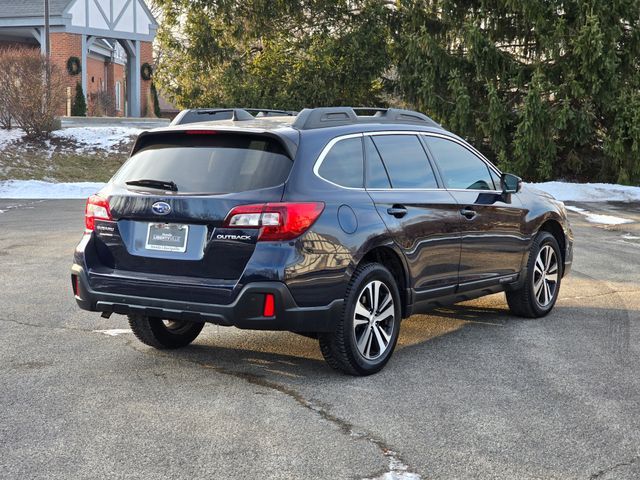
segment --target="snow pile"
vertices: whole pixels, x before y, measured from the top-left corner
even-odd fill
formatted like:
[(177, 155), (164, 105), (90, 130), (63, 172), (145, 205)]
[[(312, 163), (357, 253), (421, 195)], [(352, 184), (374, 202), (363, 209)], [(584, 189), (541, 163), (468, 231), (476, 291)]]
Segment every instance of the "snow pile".
[(130, 127), (77, 127), (54, 131), (51, 137), (73, 141), (79, 145), (78, 151), (88, 151), (100, 149), (104, 150), (108, 150), (130, 140), (130, 138), (137, 135), (143, 130)]
[(581, 184), (553, 181), (555, 182), (535, 183), (528, 184), (535, 188), (546, 192), (552, 195), (558, 200), (564, 201), (585, 202), (597, 202), (616, 201), (627, 202), (640, 201), (640, 187), (627, 186), (611, 184), (595, 183), (589, 183)]
[(8, 130), (0, 129), (0, 151), (6, 146), (15, 141), (20, 139), (24, 136), (24, 132), (19, 129), (14, 129)]
[(9, 180), (7, 181), (0, 181), (0, 198), (17, 199), (76, 199), (80, 198), (84, 199), (97, 192), (104, 187), (105, 183), (92, 183), (88, 182), (70, 183), (52, 183), (34, 180)]
[(634, 221), (630, 219), (608, 215), (591, 213), (590, 211), (578, 207), (570, 206), (565, 207), (571, 211), (584, 215), (586, 220), (591, 223), (599, 224), (614, 225), (619, 225), (629, 223), (633, 223)]

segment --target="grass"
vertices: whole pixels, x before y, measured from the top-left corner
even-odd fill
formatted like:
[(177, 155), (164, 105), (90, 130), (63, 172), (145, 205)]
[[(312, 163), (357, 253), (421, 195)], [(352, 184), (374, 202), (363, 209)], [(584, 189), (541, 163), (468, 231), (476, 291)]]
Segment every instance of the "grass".
[(12, 179), (23, 180), (41, 180), (53, 182), (105, 182), (109, 179), (128, 157), (132, 142), (124, 142), (117, 147), (107, 152), (99, 150), (88, 152), (77, 151), (77, 144), (56, 138), (44, 143), (35, 143), (23, 141), (18, 141), (5, 146), (0, 152), (0, 181)]

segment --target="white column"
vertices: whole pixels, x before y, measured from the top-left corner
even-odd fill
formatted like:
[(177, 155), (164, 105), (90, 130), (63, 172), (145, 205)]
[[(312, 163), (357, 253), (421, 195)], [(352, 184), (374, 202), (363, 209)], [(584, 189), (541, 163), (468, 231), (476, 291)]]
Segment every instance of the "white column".
[(130, 72), (131, 104), (129, 107), (129, 115), (132, 117), (141, 117), (141, 91), (140, 70), (141, 66), (140, 61), (140, 41), (138, 40), (133, 41), (134, 51), (133, 58), (128, 58), (131, 65)]
[(87, 41), (87, 35), (82, 34), (81, 57), (81, 70), (82, 82), (81, 82), (84, 95), (86, 100), (87, 96), (87, 48), (88, 50)]

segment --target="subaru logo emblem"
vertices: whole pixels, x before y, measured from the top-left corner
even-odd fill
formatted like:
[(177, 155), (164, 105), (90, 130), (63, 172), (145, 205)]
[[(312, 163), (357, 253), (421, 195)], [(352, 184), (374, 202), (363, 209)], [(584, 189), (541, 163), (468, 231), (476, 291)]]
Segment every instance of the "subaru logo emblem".
[(161, 202), (157, 202), (152, 205), (152, 210), (155, 214), (160, 215), (166, 215), (171, 212), (171, 207), (168, 203), (160, 201)]

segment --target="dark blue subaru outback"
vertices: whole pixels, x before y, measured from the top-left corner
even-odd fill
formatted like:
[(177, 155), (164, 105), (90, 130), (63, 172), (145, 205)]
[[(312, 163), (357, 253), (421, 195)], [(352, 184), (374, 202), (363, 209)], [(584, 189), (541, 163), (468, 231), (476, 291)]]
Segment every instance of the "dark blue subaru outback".
[(243, 110), (233, 110), (230, 119), (177, 125), (141, 133), (128, 160), (104, 189), (87, 200), (85, 233), (75, 252), (71, 281), (78, 305), (86, 310), (127, 315), (133, 332), (143, 343), (158, 348), (185, 347), (197, 337), (206, 322), (246, 329), (285, 330), (317, 338), (324, 357), (332, 367), (357, 376), (377, 372), (388, 362), (398, 339), (401, 319), (441, 306), (505, 290), (511, 312), (526, 317), (544, 316), (554, 307), (562, 280), (572, 263), (572, 235), (563, 204), (542, 193), (521, 185), (520, 178), (501, 172), (471, 146), (421, 113), (392, 109), (306, 108), (297, 115), (255, 118)]

